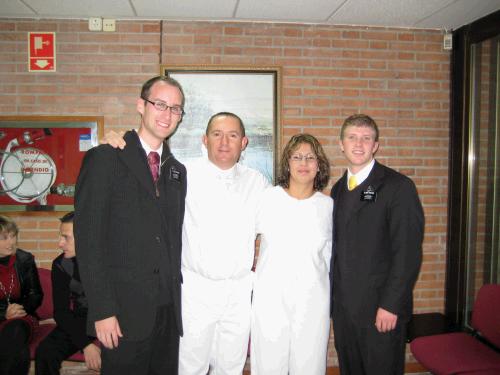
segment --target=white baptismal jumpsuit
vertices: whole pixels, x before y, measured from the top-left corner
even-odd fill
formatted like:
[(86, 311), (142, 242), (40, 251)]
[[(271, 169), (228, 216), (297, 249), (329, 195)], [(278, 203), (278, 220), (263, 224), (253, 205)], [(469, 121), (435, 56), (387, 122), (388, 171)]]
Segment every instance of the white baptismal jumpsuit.
[(331, 198), (319, 192), (307, 199), (298, 200), (290, 196), (282, 187), (277, 186), (266, 190), (259, 206), (257, 218), (257, 230), (261, 235), (260, 249), (255, 278), (252, 305), (251, 346), (251, 367), (252, 375), (324, 375), (326, 370), (327, 348), (330, 329), (330, 292), (329, 269), (332, 247), (332, 218), (333, 202)]
[(228, 170), (221, 170), (206, 158), (202, 158), (194, 162), (186, 164), (187, 172), (187, 185), (186, 208), (183, 230), (182, 269), (183, 278), (182, 293), (182, 314), (184, 334), (180, 341), (179, 368), (179, 375), (206, 375), (210, 364), (211, 374), (224, 375), (241, 375), (247, 357), (250, 324), (251, 296), (253, 276), (251, 270), (254, 261), (256, 207), (262, 193), (269, 184), (267, 180), (260, 172), (239, 164)]

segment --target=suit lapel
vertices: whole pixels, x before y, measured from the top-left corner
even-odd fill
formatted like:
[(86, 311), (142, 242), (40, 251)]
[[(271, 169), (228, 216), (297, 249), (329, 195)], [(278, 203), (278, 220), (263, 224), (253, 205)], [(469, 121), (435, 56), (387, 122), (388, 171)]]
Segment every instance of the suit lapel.
[(144, 149), (143, 149), (137, 134), (133, 131), (129, 131), (124, 135), (124, 139), (126, 142), (126, 146), (122, 152), (118, 152), (119, 158), (129, 168), (131, 173), (135, 176), (142, 186), (153, 196), (155, 196), (155, 190), (151, 174), (147, 162)]
[[(163, 149), (161, 157), (160, 166), (160, 176), (161, 176), (168, 172), (166, 166), (167, 162), (166, 164), (167, 159), (171, 157), (172, 155), (168, 145), (168, 141), (164, 141), (163, 144)], [(168, 177), (164, 180), (165, 184), (168, 180), (169, 176), (165, 176), (163, 177)]]
[[(382, 184), (383, 180), (384, 172), (379, 163), (375, 161), (375, 163), (372, 170), (368, 176), (366, 180), (367, 186), (370, 186), (376, 193)], [(358, 200), (356, 200), (348, 220), (349, 220), (353, 217), (358, 214), (360, 210), (368, 205), (373, 204), (373, 202), (367, 201), (362, 201), (361, 196), (362, 192), (359, 192)], [(365, 181), (363, 183), (365, 186)]]

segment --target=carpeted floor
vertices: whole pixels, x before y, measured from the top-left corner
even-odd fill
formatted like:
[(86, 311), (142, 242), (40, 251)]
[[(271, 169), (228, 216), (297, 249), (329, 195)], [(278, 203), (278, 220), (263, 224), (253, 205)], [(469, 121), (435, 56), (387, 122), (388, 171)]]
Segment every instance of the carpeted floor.
[[(71, 363), (69, 364), (64, 366), (61, 371), (60, 375), (94, 375), (99, 374), (95, 372), (87, 369), (83, 363), (77, 363), (75, 364)], [(431, 375), (431, 374), (427, 372), (422, 372), (424, 373), (411, 373), (411, 375)], [(32, 367), (29, 375), (34, 375), (33, 365)], [(246, 371), (242, 374), (245, 375), (250, 375), (250, 371)]]

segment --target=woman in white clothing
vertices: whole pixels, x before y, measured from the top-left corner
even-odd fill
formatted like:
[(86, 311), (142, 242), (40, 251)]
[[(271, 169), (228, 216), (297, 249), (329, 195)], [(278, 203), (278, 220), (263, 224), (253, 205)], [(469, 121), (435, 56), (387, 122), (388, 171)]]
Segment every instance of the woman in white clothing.
[(257, 232), (261, 234), (260, 252), (256, 269), (252, 306), (251, 347), (251, 370), (253, 375), (289, 374), (294, 375), (324, 375), (326, 370), (327, 348), (330, 326), (329, 314), (330, 302), (329, 268), (332, 248), (332, 218), (333, 200), (321, 192), (327, 185), (329, 178), (329, 162), (318, 140), (309, 134), (299, 134), (292, 137), (283, 151), (276, 186), (266, 190), (258, 208), (257, 221)]

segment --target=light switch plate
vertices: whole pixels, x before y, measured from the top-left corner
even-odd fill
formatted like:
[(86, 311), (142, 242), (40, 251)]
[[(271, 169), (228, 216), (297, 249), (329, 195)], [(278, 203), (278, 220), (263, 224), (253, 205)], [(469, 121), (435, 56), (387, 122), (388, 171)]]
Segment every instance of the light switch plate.
[(453, 35), (450, 33), (445, 33), (443, 39), (443, 46), (444, 50), (452, 50), (453, 48)]

